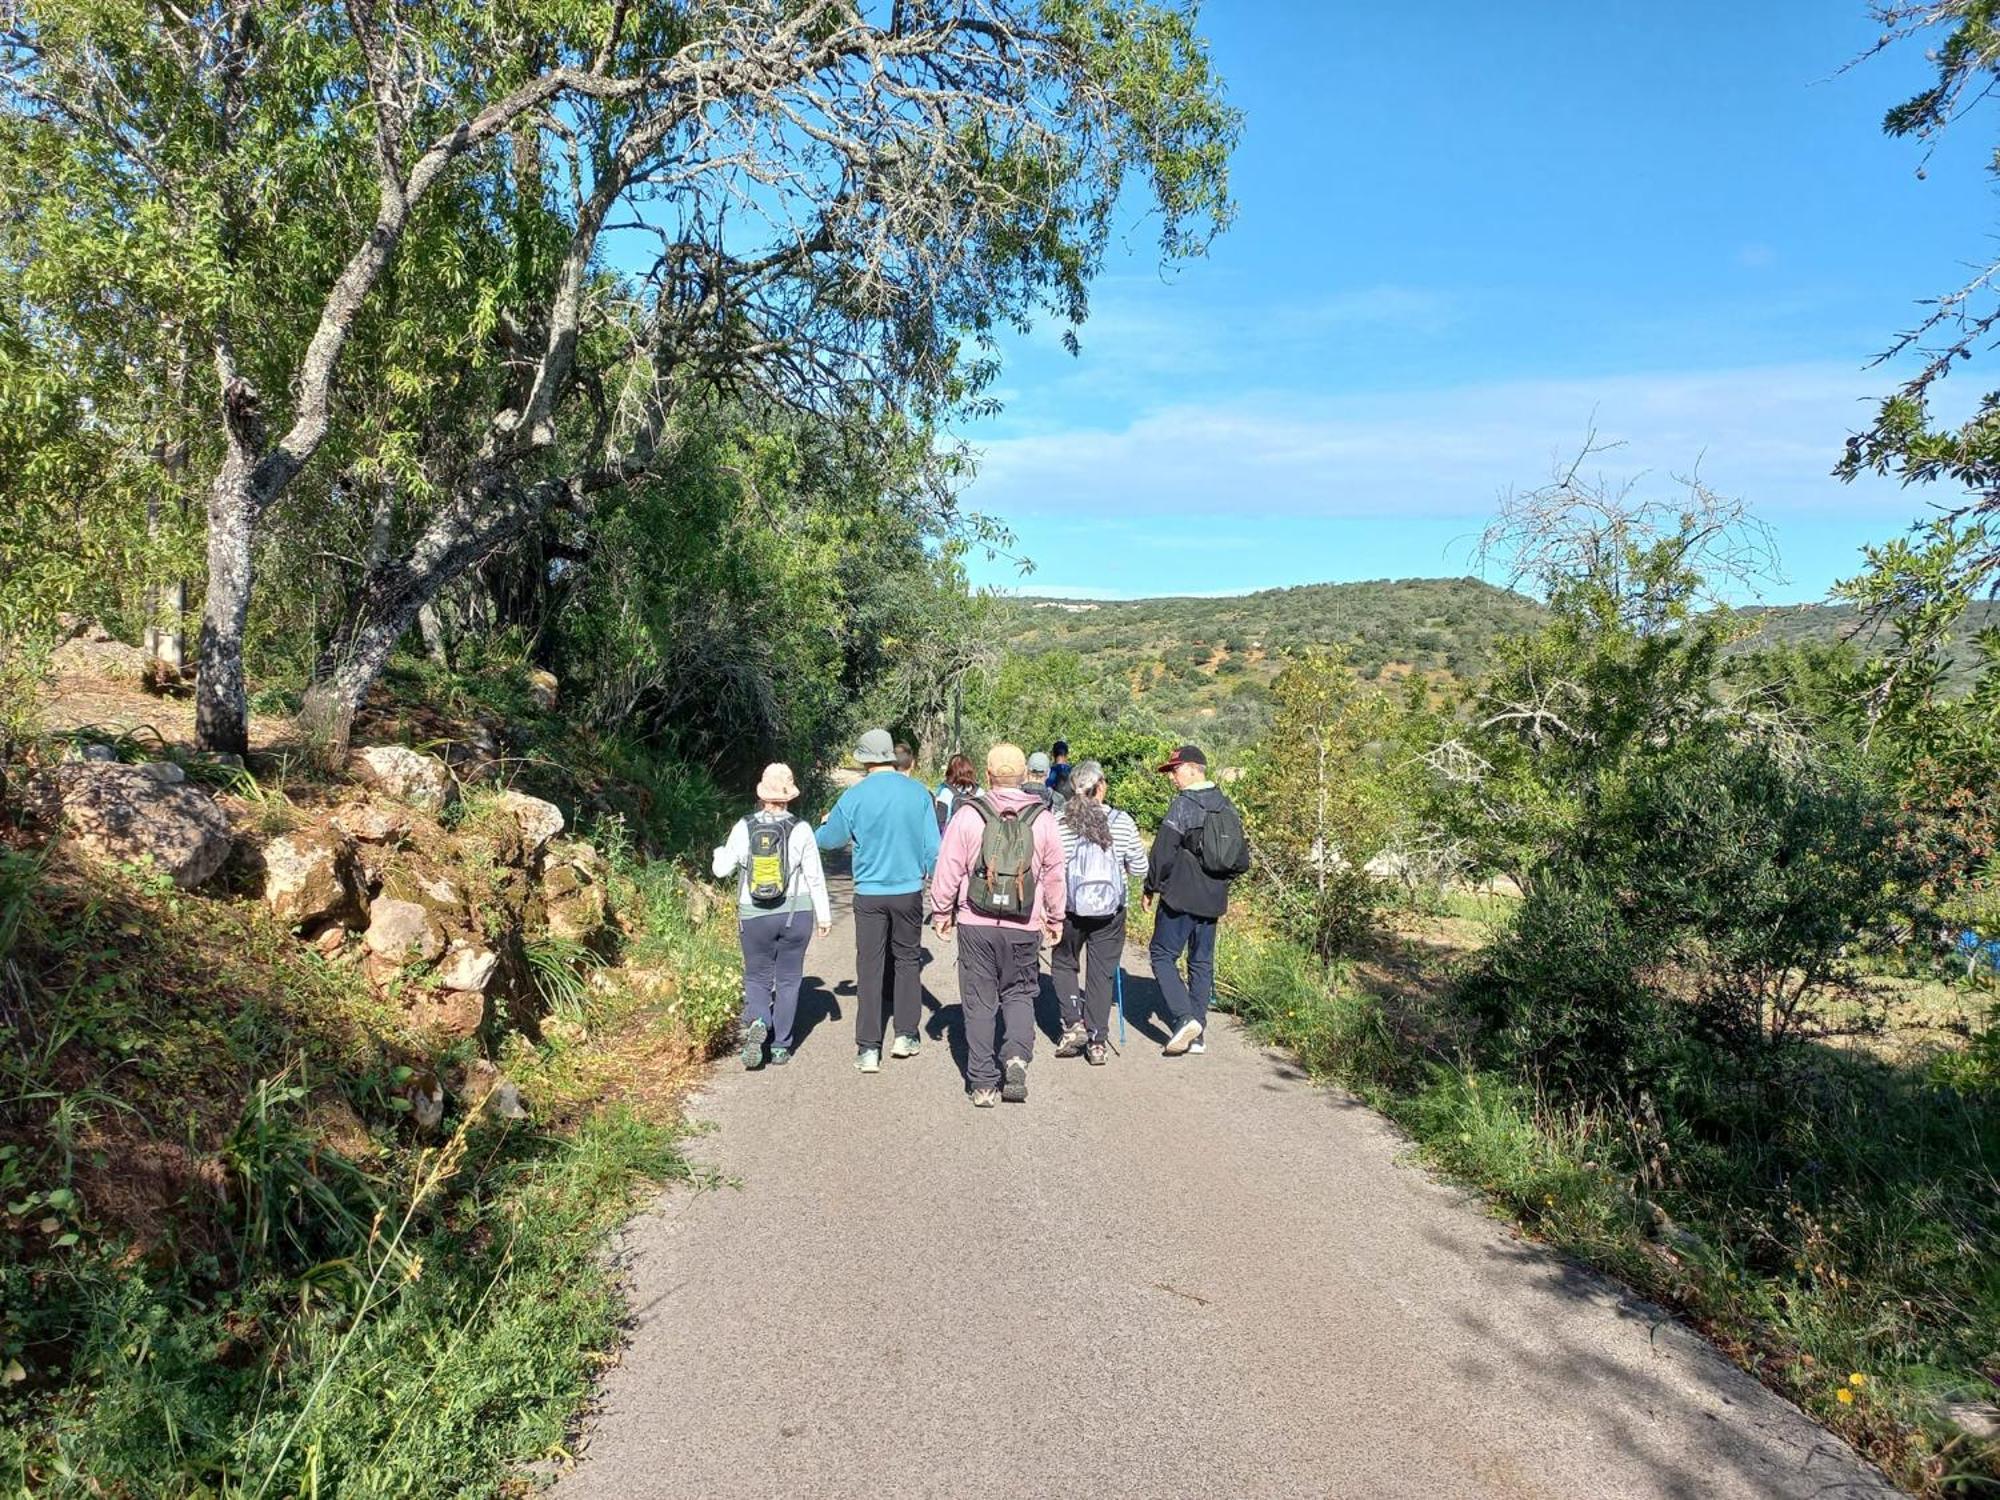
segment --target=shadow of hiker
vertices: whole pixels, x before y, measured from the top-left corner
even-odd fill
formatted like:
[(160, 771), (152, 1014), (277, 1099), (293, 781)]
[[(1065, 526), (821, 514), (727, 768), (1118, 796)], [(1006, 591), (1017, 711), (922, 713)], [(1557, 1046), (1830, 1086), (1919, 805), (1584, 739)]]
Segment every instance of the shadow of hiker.
[[(1159, 985), (1149, 974), (1132, 968), (1128, 952), (1123, 981), (1125, 1014), (1129, 1029), (1157, 1045), (1164, 1046), (1171, 1036), (1165, 1024), (1166, 1009)], [(1113, 1025), (1115, 1030), (1116, 1021), (1114, 1012)]]
[(852, 983), (843, 982), (830, 989), (819, 975), (807, 974), (802, 980), (794, 1029), (794, 1051), (802, 1049), (810, 1036), (823, 1022), (843, 1020), (843, 1013), (837, 995), (852, 992)]

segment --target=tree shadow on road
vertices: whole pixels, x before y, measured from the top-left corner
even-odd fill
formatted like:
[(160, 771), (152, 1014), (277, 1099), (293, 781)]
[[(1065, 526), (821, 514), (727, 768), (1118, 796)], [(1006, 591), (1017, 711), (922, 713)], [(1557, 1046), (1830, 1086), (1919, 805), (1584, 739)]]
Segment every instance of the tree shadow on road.
[[(1554, 1412), (1587, 1400), (1601, 1436), (1653, 1474), (1660, 1494), (1676, 1500), (1700, 1500), (1715, 1492), (1718, 1476), (1732, 1474), (1758, 1494), (1860, 1500), (1896, 1492), (1810, 1417), (1783, 1410), (1753, 1380), (1687, 1333), (1684, 1341), (1662, 1339), (1660, 1329), (1675, 1322), (1670, 1313), (1609, 1278), (1546, 1246), (1516, 1239), (1474, 1245), (1430, 1227), (1419, 1232), (1427, 1243), (1458, 1261), (1474, 1282), (1496, 1277), (1500, 1286), (1527, 1278), (1579, 1310), (1575, 1319), (1538, 1319), (1531, 1334), (1463, 1305), (1451, 1314), (1461, 1333), (1454, 1369), (1475, 1386), (1500, 1382)], [(1650, 1353), (1646, 1361), (1618, 1357), (1601, 1331), (1605, 1315), (1645, 1331)], [(1699, 1450), (1679, 1456), (1663, 1440), (1664, 1412), (1703, 1416)]]

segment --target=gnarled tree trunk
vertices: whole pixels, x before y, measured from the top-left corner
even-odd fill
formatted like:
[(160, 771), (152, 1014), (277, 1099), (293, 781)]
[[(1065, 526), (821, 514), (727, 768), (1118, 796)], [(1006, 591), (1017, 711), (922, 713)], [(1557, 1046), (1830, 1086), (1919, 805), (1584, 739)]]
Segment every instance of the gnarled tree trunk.
[(376, 566), (365, 581), (347, 625), (327, 654), (321, 677), (307, 690), (298, 720), (314, 756), (330, 766), (344, 763), (351, 743), (353, 720), (404, 635), (415, 627), (443, 589), (487, 555), (517, 538), (569, 489), (573, 481), (547, 480), (521, 490), (500, 476), (490, 474), (466, 497), (452, 504), (434, 518), (408, 558)]
[(257, 507), (251, 450), (233, 437), (228, 452), (210, 491), (207, 504), (207, 591), (199, 649), (196, 706), (197, 741), (203, 749), (240, 755), (248, 753), (248, 708), (243, 666), (243, 643), (252, 586), (252, 543)]

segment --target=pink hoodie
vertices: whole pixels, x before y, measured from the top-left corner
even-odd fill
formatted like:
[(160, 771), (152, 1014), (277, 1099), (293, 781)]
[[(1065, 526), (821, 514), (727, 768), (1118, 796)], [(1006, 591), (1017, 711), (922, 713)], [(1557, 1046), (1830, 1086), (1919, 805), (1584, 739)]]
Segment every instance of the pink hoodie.
[[(986, 824), (968, 804), (954, 814), (943, 836), (931, 888), (934, 914), (950, 916), (966, 926), (1025, 928), (1036, 923), (1060, 923), (1066, 915), (1065, 863), (1056, 814), (1045, 809), (1035, 822), (1035, 903), (1029, 924), (992, 918), (973, 910), (966, 899), (970, 878), (977, 861)], [(1038, 798), (1017, 788), (994, 787), (982, 794), (995, 808), (1003, 812), (1040, 804)]]

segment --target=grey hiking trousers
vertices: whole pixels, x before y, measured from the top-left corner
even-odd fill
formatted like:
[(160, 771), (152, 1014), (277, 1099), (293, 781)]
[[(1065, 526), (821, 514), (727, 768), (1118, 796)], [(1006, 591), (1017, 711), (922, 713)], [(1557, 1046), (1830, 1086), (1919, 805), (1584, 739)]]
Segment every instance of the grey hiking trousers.
[(996, 1089), (1001, 1085), (1003, 1062), (1013, 1058), (1031, 1061), (1035, 1028), (1034, 1009), (1039, 989), (1040, 928), (1007, 928), (960, 925), (956, 928), (961, 1002), (967, 1054), (966, 1075), (970, 1089)]

